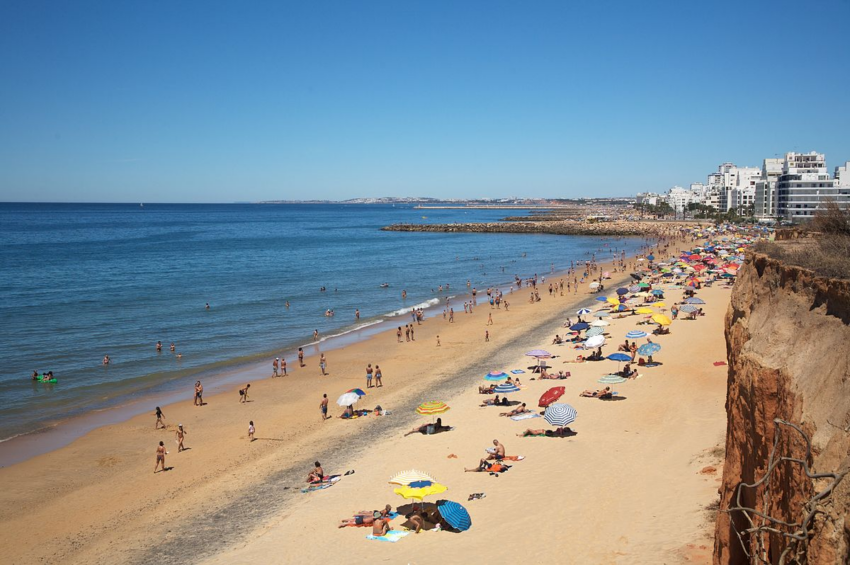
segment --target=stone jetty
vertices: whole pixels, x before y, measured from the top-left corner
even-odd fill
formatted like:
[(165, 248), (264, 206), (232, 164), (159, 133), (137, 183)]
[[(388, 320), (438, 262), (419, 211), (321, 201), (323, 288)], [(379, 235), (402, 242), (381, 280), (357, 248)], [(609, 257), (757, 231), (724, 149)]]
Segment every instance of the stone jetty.
[(479, 223), (423, 224), (400, 223), (380, 228), (384, 231), (463, 233), (528, 233), (564, 235), (619, 236), (649, 236), (672, 233), (682, 227), (678, 224), (661, 222), (613, 221), (602, 222), (551, 220), (547, 221), (510, 221)]

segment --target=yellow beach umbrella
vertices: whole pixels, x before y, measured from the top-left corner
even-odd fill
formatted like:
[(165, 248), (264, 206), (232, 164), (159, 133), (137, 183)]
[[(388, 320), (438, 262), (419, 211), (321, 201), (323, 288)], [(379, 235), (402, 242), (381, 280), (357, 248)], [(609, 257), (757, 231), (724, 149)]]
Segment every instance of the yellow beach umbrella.
[(390, 479), (389, 483), (405, 486), (420, 481), (428, 481), (436, 484), (436, 479), (424, 472), (413, 469), (398, 473)]
[(405, 486), (394, 489), (394, 493), (399, 495), (406, 499), (413, 499), (421, 501), (427, 496), (438, 494), (446, 491), (447, 487), (438, 483), (431, 483), (425, 486), (420, 486), (416, 487), (412, 486)]
[(662, 314), (656, 314), (652, 316), (652, 320), (657, 323), (663, 326), (670, 325), (672, 322), (670, 318)]
[(652, 314), (653, 312), (654, 311), (649, 308), (645, 307), (640, 307), (635, 310), (636, 313), (641, 314)]
[(451, 408), (443, 402), (439, 401), (429, 401), (421, 404), (416, 408), (416, 413), (423, 415), (435, 415), (444, 413)]
[(613, 305), (619, 305), (619, 303), (620, 303), (618, 299), (613, 297), (607, 297), (606, 300), (609, 303)]
[(663, 302), (659, 302), (657, 303), (653, 303), (652, 306), (656, 308), (662, 308), (666, 307), (666, 304)]

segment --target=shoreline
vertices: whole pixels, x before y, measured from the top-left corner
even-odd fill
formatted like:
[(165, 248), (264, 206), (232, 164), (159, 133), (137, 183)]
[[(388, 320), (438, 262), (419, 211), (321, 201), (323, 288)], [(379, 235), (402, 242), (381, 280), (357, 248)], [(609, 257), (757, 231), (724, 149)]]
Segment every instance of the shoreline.
[[(374, 321), (365, 320), (362, 324), (355, 323), (351, 329), (339, 328), (338, 332), (299, 345), (295, 344), (284, 346), (283, 351), (252, 354), (244, 361), (224, 362), (224, 366), (201, 368), (188, 379), (182, 377), (172, 382), (159, 383), (160, 390), (146, 393), (132, 393), (117, 404), (103, 408), (90, 409), (62, 419), (45, 422), (40, 428), (0, 440), (0, 470), (70, 445), (74, 441), (103, 426), (119, 424), (148, 411), (150, 406), (160, 405), (164, 408), (185, 400), (190, 381), (202, 380), (207, 396), (231, 391), (241, 382), (255, 382), (271, 379), (270, 362), (279, 352), (289, 360), (290, 371), (294, 369), (293, 360), (297, 361), (297, 347), (304, 347), (306, 360), (323, 352), (335, 351), (376, 337), (396, 327), (396, 322), (409, 321), (400, 309), (376, 316)], [(415, 304), (409, 308), (423, 307), (424, 320), (438, 317), (445, 298), (464, 301), (472, 299), (470, 288), (456, 294), (440, 294), (426, 301)], [(567, 270), (545, 274), (554, 279), (566, 277)], [(491, 287), (507, 292), (512, 283), (504, 282)], [(610, 270), (613, 264), (608, 261), (599, 264), (601, 271)], [(645, 236), (639, 245), (646, 246), (648, 240), (658, 241), (656, 237)], [(577, 264), (586, 259), (576, 259)], [(640, 236), (624, 236), (636, 239)], [(627, 261), (635, 259), (630, 256)]]

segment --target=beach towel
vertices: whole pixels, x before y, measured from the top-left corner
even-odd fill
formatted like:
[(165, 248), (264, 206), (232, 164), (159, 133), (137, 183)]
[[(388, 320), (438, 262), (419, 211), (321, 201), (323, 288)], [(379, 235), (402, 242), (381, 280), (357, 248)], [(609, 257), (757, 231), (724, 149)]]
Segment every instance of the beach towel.
[(727, 363), (723, 361), (717, 361), (712, 364), (715, 366), (723, 366), (727, 365)]
[(390, 530), (383, 536), (375, 536), (371, 534), (367, 535), (365, 538), (369, 540), (382, 541), (394, 543), (405, 537), (411, 533), (410, 531), (404, 531)]
[(507, 455), (502, 458), (503, 460), (512, 461), (520, 461), (525, 459), (525, 456), (521, 455), (515, 456), (507, 456)]
[(325, 489), (329, 488), (338, 482), (342, 477), (338, 475), (332, 475), (324, 478), (321, 483), (317, 483), (311, 484), (301, 489), (301, 493), (307, 493)]
[(515, 421), (519, 421), (527, 419), (540, 417), (539, 414), (531, 412), (527, 412), (529, 413), (523, 413), (512, 416), (510, 418)]
[(525, 372), (524, 370), (518, 369), (516, 370), (512, 370), (511, 373), (514, 374), (524, 374)]

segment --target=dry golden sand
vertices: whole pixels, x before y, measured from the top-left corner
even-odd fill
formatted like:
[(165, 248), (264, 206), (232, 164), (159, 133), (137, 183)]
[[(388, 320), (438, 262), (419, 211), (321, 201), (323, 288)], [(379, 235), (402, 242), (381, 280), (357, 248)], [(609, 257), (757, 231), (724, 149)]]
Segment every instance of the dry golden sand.
[[(661, 337), (663, 366), (644, 370), (642, 379), (615, 387), (628, 399), (614, 403), (576, 397), (580, 390), (598, 387), (595, 379), (616, 366), (613, 362), (562, 365), (577, 354), (567, 346), (549, 346), (561, 323), (589, 294), (551, 297), (541, 291), (542, 302), (528, 305), (526, 289), (507, 296), (511, 311), (494, 310), (490, 344), (483, 340), (489, 306), (480, 304), (472, 316), (457, 312), (455, 325), (436, 317), (417, 327), (416, 342), (396, 344), (394, 332), (328, 354), (329, 376), (319, 377), (317, 356), (308, 351), (307, 366), (282, 379), (252, 380), (251, 402), (239, 405), (235, 391), (211, 397), (202, 409), (188, 401), (165, 407), (169, 431), (153, 430), (154, 417), (146, 415), (93, 431), (67, 447), (0, 471), (0, 542), (7, 563), (153, 562), (290, 563), (317, 561), (424, 563), (519, 559), (583, 563), (677, 562), (705, 558), (710, 527), (705, 507), (716, 499), (717, 476), (698, 472), (718, 459), (710, 454), (724, 435), (725, 369), (711, 364), (726, 357), (722, 326), (729, 290), (715, 288), (702, 291), (707, 315), (696, 322), (676, 321), (669, 336)], [(364, 528), (336, 529), (336, 522), (357, 510), (401, 503), (386, 480), (395, 472), (413, 467), (428, 471), (450, 488), (442, 497), (457, 500), (469, 508), (474, 528), (463, 534), (424, 532), (394, 544), (366, 541)], [(548, 427), (542, 418), (518, 422), (498, 417), (499, 408), (478, 408), (477, 387), (486, 371), (529, 366), (524, 350), (543, 346), (559, 356), (550, 364), (573, 372), (569, 381), (529, 381), (530, 374), (522, 375), (526, 388), (511, 397), (535, 407), (540, 394), (551, 386), (566, 385), (565, 399), (578, 409), (575, 438), (516, 438), (525, 427)], [(318, 407), (322, 392), (328, 392), (334, 417), (342, 411), (332, 401), (348, 388), (365, 386), (364, 368), (368, 362), (381, 364), (386, 387), (370, 391), (362, 406), (392, 408), (393, 416), (321, 422)], [(462, 471), (476, 464), (493, 438), (501, 439), (510, 453), (528, 457), (500, 478)], [(401, 436), (414, 425), (427, 421), (412, 410), (420, 401), (441, 399), (453, 406), (443, 419), (456, 430), (435, 436)], [(331, 489), (302, 495), (303, 479), (315, 458), (321, 459), (327, 473), (357, 470)], [(155, 446), (166, 440), (170, 472), (153, 474)], [(630, 316), (609, 326), (613, 341), (618, 343), (639, 318)], [(186, 426), (188, 452), (177, 454), (172, 435), (178, 421)], [(255, 421), (258, 441), (247, 442), (248, 419)], [(467, 503), (467, 494), (484, 491), (487, 498)]]

